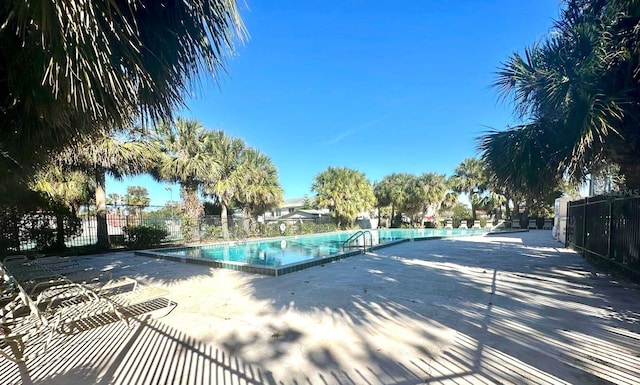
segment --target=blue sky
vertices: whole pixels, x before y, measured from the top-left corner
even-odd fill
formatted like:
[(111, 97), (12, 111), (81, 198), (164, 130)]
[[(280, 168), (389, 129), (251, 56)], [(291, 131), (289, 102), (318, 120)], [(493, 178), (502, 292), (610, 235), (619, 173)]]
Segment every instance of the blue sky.
[[(345, 1), (248, 0), (240, 9), (251, 38), (226, 62), (226, 71), (215, 81), (203, 81), (180, 115), (200, 120), (208, 129), (220, 129), (268, 155), (276, 166), (286, 199), (311, 195), (310, 187), (314, 177), (330, 166), (358, 169), (374, 182), (393, 172), (421, 173), (436, 172), (449, 176), (463, 159), (476, 155), (476, 138), (489, 127), (501, 129), (517, 123), (509, 103), (500, 101), (492, 83), (500, 63), (548, 34), (561, 6), (560, 0), (514, 1), (510, 0), (476, 1), (357, 0)], [(118, 181), (108, 178), (107, 193), (125, 194), (127, 186), (140, 185), (149, 189), (152, 204), (160, 205), (171, 198), (171, 193), (146, 175)], [(177, 200), (179, 188), (175, 185), (172, 198)]]

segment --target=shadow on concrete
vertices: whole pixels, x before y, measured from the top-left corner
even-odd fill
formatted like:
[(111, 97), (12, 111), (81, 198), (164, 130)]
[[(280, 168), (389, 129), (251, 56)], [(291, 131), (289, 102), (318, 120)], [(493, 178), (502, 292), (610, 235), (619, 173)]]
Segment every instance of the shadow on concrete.
[[(34, 383), (60, 384), (77, 383), (122, 384), (150, 383), (221, 384), (390, 384), (551, 383), (640, 384), (640, 303), (636, 286), (593, 270), (581, 257), (535, 235), (526, 233), (479, 239), (470, 238), (407, 243), (277, 278), (237, 274), (237, 295), (268, 307), (256, 313), (259, 327), (238, 330), (209, 340), (198, 339), (156, 320), (142, 321), (130, 330), (118, 323), (67, 336), (47, 354), (28, 363)], [(149, 284), (160, 283), (168, 286), (208, 276), (212, 272), (205, 266), (191, 266), (166, 276), (155, 261), (142, 260), (137, 267)], [(0, 376), (10, 384), (19, 382), (19, 374), (12, 363), (0, 362)], [(126, 258), (109, 260), (105, 268), (127, 275), (130, 265)], [(236, 315), (220, 317), (221, 322), (233, 322)], [(171, 269), (166, 263), (161, 269)]]

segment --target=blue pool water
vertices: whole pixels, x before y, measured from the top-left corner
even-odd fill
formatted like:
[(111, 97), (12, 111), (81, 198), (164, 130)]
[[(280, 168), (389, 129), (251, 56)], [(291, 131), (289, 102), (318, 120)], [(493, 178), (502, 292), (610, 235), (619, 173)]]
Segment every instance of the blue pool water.
[(487, 233), (487, 230), (481, 229), (433, 229), (428, 228), (424, 229), (382, 229), (376, 230), (381, 241), (382, 242), (404, 239), (414, 239), (440, 237), (481, 234)]
[[(354, 231), (314, 235), (289, 237), (274, 239), (207, 245), (203, 246), (163, 249), (162, 254), (229, 262), (234, 262), (248, 265), (275, 268), (309, 260), (320, 259), (349, 250), (343, 247), (343, 243), (356, 232)], [(436, 237), (479, 234), (486, 233), (486, 230), (467, 230), (455, 229), (451, 230), (437, 229), (382, 229), (378, 230), (370, 230), (371, 238), (367, 235), (367, 247), (371, 239), (373, 246), (404, 239), (420, 239)]]

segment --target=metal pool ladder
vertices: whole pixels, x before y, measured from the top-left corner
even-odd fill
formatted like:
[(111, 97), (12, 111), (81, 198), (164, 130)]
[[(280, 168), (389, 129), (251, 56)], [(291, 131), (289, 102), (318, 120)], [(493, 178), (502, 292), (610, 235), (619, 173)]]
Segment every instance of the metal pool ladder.
[[(371, 250), (373, 245), (373, 237), (371, 232), (367, 230), (359, 230), (351, 236), (345, 241), (343, 242), (342, 247), (344, 249), (358, 248), (362, 247), (365, 252), (367, 249), (367, 239), (366, 235), (368, 234), (370, 243), (369, 250)], [(355, 241), (361, 237), (363, 238), (363, 246), (357, 245), (351, 245), (351, 243)]]

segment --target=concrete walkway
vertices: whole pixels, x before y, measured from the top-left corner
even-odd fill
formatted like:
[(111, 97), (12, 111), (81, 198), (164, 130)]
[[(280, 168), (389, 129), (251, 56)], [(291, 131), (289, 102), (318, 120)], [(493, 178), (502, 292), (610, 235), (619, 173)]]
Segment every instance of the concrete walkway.
[[(130, 275), (148, 284), (167, 288), (178, 306), (165, 318), (142, 320), (129, 330), (118, 322), (59, 339), (49, 353), (27, 363), (35, 384), (279, 384), (286, 385), (365, 384), (640, 384), (640, 292), (637, 286), (596, 271), (579, 256), (550, 239), (549, 230), (498, 236), (474, 237), (404, 243), (364, 255), (278, 277), (266, 277), (117, 253), (85, 258), (116, 275)], [(0, 359), (0, 384), (20, 383), (16, 365)]]

